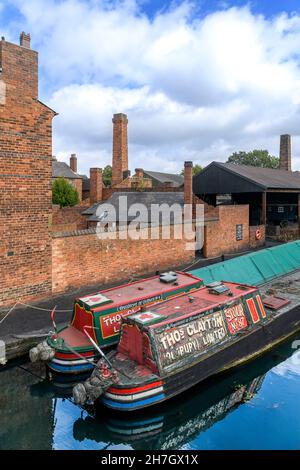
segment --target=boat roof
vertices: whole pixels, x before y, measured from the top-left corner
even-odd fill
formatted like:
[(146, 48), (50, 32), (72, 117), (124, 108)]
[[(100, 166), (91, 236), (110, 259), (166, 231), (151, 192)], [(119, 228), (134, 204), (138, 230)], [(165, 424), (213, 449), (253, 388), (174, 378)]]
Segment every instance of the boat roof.
[(164, 273), (115, 287), (100, 291), (96, 293), (76, 299), (82, 302), (85, 306), (94, 311), (99, 311), (104, 310), (108, 307), (111, 308), (120, 305), (124, 305), (134, 301), (146, 298), (150, 296), (154, 296), (169, 292), (175, 289), (186, 287), (201, 281), (201, 279), (191, 274), (179, 271), (175, 271), (177, 278), (175, 279), (176, 283), (165, 283), (160, 280), (160, 278)]
[[(148, 310), (130, 315), (126, 317), (125, 321), (133, 322), (145, 328), (157, 328), (166, 324), (176, 322), (180, 320), (212, 309), (221, 305), (230, 303), (246, 295), (257, 291), (256, 287), (230, 282), (226, 282), (220, 281), (200, 288), (190, 293), (186, 293), (179, 295), (172, 299), (167, 300)], [(220, 290), (224, 290), (224, 293), (216, 293)], [(217, 288), (221, 285), (221, 289)]]

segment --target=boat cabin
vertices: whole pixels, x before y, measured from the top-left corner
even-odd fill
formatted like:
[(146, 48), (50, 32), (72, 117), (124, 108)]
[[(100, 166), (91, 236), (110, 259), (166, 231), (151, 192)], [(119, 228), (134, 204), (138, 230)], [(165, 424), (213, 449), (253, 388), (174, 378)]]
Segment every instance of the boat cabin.
[(257, 288), (245, 285), (229, 282), (214, 282), (191, 293), (178, 296), (145, 311), (132, 314), (123, 319), (120, 341), (118, 347), (118, 352), (141, 365), (148, 367), (152, 372), (158, 374), (162, 377), (179, 368), (183, 368), (188, 365), (199, 360), (199, 356), (204, 355), (223, 344), (234, 340), (239, 335), (266, 320), (267, 315)]
[(92, 338), (101, 346), (111, 345), (118, 341), (121, 321), (122, 317), (138, 312), (143, 308), (148, 307), (171, 297), (197, 289), (203, 285), (203, 281), (194, 275), (183, 272), (171, 272), (163, 273), (144, 279), (101, 291), (84, 297), (80, 297), (75, 300), (71, 327), (84, 333), (84, 329), (88, 328), (88, 331)]

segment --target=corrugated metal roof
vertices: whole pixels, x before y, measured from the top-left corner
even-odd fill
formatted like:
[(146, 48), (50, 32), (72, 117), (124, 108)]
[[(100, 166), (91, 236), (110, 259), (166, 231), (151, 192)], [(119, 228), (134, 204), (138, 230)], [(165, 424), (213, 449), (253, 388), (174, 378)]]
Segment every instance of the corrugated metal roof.
[(54, 160), (52, 160), (52, 177), (55, 178), (63, 177), (69, 179), (75, 179), (82, 178), (81, 176), (71, 170), (71, 168), (65, 162), (61, 162)]
[(214, 162), (211, 164), (216, 164), (249, 180), (261, 186), (266, 189), (300, 189), (300, 176), (299, 172), (292, 172), (283, 170), (266, 168), (252, 166), (240, 165), (229, 163)]
[(147, 176), (156, 180), (160, 183), (172, 182), (174, 185), (174, 187), (178, 187), (182, 185), (184, 182), (184, 178), (182, 175), (166, 173), (151, 171), (143, 170), (145, 176), (147, 177)]

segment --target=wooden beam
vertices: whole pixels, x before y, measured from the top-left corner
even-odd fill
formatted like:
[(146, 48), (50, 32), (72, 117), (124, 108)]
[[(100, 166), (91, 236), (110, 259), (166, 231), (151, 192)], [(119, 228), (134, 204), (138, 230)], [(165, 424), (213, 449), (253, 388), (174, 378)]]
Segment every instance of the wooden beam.
[(263, 192), (262, 195), (262, 199), (261, 216), (261, 223), (262, 225), (266, 225), (267, 219), (267, 192)]

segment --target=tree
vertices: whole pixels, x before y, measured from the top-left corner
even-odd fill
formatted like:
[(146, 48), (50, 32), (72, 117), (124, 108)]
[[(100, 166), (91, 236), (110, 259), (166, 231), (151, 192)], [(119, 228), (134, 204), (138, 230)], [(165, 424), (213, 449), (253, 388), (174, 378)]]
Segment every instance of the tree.
[(52, 203), (60, 205), (60, 207), (69, 206), (73, 206), (79, 203), (79, 199), (78, 192), (76, 188), (71, 185), (65, 178), (61, 177), (55, 180), (52, 185)]
[(267, 168), (275, 168), (275, 169), (279, 167), (279, 158), (269, 154), (268, 150), (252, 150), (254, 151), (247, 152), (241, 151), (235, 152), (228, 158), (227, 163), (239, 164)]
[[(203, 170), (202, 166), (198, 165), (200, 164), (195, 164), (193, 167), (193, 176), (197, 175), (199, 173)], [(181, 174), (183, 177), (184, 175), (184, 169), (182, 169)]]
[(109, 186), (111, 185), (112, 177), (112, 167), (109, 165), (108, 165), (104, 167), (103, 172), (103, 182), (105, 186)]

